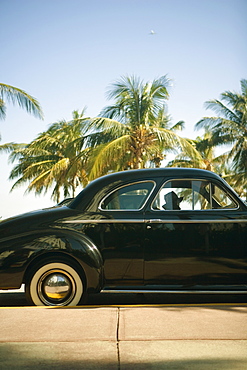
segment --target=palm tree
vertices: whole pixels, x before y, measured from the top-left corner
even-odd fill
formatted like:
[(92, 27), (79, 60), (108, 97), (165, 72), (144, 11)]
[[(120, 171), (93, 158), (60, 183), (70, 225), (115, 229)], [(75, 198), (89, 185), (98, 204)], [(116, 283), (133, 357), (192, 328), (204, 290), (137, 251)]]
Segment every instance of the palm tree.
[(43, 113), (40, 105), (38, 101), (33, 97), (24, 91), (18, 88), (8, 85), (1, 83), (0, 84), (0, 119), (4, 119), (6, 116), (6, 106), (5, 101), (11, 102), (11, 103), (15, 104), (17, 103), (20, 107), (25, 109), (28, 113), (30, 113), (39, 118), (43, 119)]
[(174, 131), (175, 128), (182, 127), (182, 122), (179, 123), (171, 130), (168, 126), (169, 117), (165, 115), (165, 110), (164, 105), (169, 96), (168, 89), (170, 81), (167, 76), (163, 76), (150, 82), (145, 83), (138, 78), (134, 77), (124, 77), (112, 85), (108, 92), (108, 97), (115, 100), (115, 104), (107, 107), (101, 112), (101, 116), (91, 120), (89, 127), (91, 134), (88, 138), (90, 145), (95, 147), (95, 149), (91, 164), (90, 179), (95, 178), (110, 171), (144, 168), (152, 161), (159, 167), (164, 150), (173, 150), (179, 147), (191, 155), (197, 156), (198, 154), (193, 146), (189, 141), (178, 136)]
[(195, 140), (191, 140), (196, 149), (200, 154), (202, 158), (189, 157), (186, 153), (182, 152), (177, 155), (176, 158), (168, 163), (168, 166), (175, 167), (182, 167), (199, 168), (215, 172), (223, 176), (226, 171), (226, 165), (228, 153), (222, 154), (218, 156), (215, 156), (215, 146), (212, 138), (212, 134), (209, 130), (205, 130), (203, 137), (197, 137)]
[(219, 115), (215, 117), (205, 117), (196, 124), (196, 128), (205, 128), (212, 132), (212, 140), (214, 145), (223, 145), (227, 144), (231, 145), (231, 149), (228, 154), (228, 160), (232, 162), (232, 168), (236, 173), (237, 176), (236, 185), (247, 186), (247, 80), (243, 79), (241, 81), (241, 93), (238, 93), (227, 91), (221, 94), (221, 100), (211, 100), (206, 103), (206, 108), (214, 110)]
[[(165, 129), (173, 132), (176, 133), (176, 131), (181, 131), (184, 127), (184, 121), (181, 121), (177, 122), (174, 126), (171, 122), (172, 120), (170, 115), (168, 115), (167, 111), (165, 106), (159, 110), (156, 122), (157, 127)], [(157, 168), (161, 167), (161, 165), (162, 161), (166, 158), (166, 154), (164, 152), (164, 148), (162, 144), (161, 142), (161, 144), (158, 151), (156, 151), (150, 161), (151, 166), (153, 165)], [(174, 148), (172, 147), (169, 148), (168, 144), (167, 144), (165, 149), (166, 153), (170, 151), (170, 152), (174, 152)]]
[(84, 111), (80, 112), (74, 111), (72, 120), (68, 122), (64, 121), (60, 121), (51, 125), (47, 131), (42, 133), (34, 140), (29, 144), (15, 144), (11, 143), (3, 145), (0, 149), (11, 152), (10, 159), (13, 163), (17, 159), (19, 163), (13, 168), (10, 175), (10, 179), (20, 178), (14, 184), (11, 190), (29, 181), (27, 192), (35, 191), (37, 195), (53, 187), (52, 198), (58, 203), (63, 189), (63, 197), (74, 196), (76, 188), (81, 185), (86, 185), (88, 181), (84, 165), (86, 161), (88, 153), (88, 149), (84, 147), (84, 143), (83, 139), (85, 122), (88, 118), (84, 118)]

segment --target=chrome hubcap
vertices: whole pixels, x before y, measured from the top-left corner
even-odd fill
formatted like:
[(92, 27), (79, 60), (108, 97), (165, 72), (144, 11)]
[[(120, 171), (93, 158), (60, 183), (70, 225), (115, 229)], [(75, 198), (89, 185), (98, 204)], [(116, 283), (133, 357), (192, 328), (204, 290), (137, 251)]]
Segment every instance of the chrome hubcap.
[(40, 279), (37, 287), (39, 296), (43, 303), (47, 305), (66, 305), (73, 299), (76, 289), (74, 281), (70, 275), (66, 271), (56, 270), (50, 270), (45, 273)]

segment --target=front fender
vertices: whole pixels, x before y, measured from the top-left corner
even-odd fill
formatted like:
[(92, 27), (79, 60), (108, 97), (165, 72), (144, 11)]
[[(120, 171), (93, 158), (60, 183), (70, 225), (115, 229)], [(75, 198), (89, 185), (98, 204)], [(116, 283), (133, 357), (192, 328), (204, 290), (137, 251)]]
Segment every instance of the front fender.
[(103, 262), (101, 254), (96, 246), (87, 236), (68, 230), (59, 231), (57, 230), (50, 230), (37, 234), (17, 236), (4, 241), (4, 247), (1, 246), (0, 253), (0, 288), (4, 289), (19, 288), (23, 282), (25, 284), (25, 279), (28, 273), (33, 266), (45, 260), (53, 261), (57, 257), (62, 258), (66, 261), (76, 264), (82, 271), (85, 276), (87, 288), (88, 292), (96, 291), (100, 289), (102, 283), (103, 267)]

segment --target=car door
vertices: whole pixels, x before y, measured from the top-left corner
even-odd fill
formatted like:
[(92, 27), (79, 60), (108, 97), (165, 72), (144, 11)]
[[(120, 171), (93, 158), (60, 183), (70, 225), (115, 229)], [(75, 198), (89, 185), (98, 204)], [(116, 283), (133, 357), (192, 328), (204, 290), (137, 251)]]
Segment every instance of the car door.
[(87, 227), (86, 234), (92, 238), (100, 249), (104, 262), (104, 284), (109, 287), (143, 285), (144, 246), (145, 234), (144, 208), (147, 201), (155, 186), (154, 181), (131, 181), (133, 182), (118, 187), (106, 195), (100, 202), (98, 207), (97, 220), (90, 226), (91, 230)]
[(175, 290), (200, 289), (204, 290), (237, 288), (246, 290), (247, 284), (247, 222), (246, 211), (236, 198), (231, 194), (220, 184), (205, 180), (181, 179), (175, 179), (164, 183), (156, 198), (145, 215), (147, 224), (146, 233), (144, 272), (144, 279), (146, 287), (152, 289), (170, 289)]

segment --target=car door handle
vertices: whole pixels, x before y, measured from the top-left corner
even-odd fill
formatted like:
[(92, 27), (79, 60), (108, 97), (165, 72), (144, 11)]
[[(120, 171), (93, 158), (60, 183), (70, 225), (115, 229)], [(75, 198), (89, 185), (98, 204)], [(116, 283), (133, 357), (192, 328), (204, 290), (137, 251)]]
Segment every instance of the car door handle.
[(147, 225), (148, 223), (147, 228), (147, 229), (151, 229), (152, 227), (153, 226), (149, 224), (160, 223), (162, 223), (162, 220), (160, 219), (150, 219), (152, 220), (147, 220)]
[(163, 221), (160, 219), (150, 219), (152, 220), (147, 220), (147, 223), (160, 223)]

